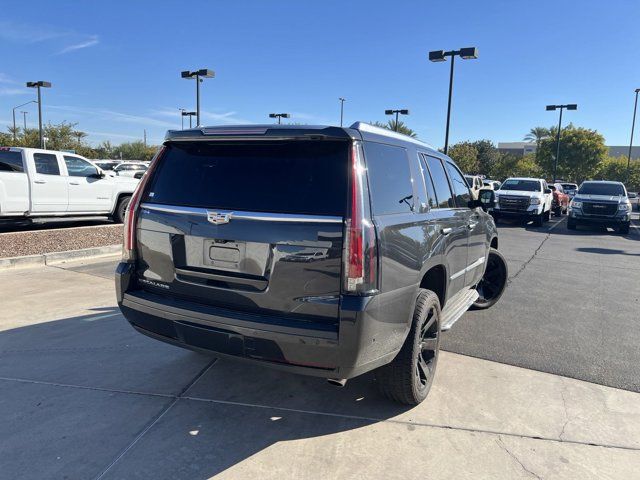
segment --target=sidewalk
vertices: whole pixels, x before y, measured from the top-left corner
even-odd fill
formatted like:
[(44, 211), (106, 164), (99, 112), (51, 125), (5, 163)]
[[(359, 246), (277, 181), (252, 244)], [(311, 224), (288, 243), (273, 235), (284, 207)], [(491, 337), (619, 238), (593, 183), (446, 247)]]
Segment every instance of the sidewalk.
[(426, 402), (409, 410), (378, 397), (370, 375), (351, 380), (343, 390), (332, 387), (322, 380), (286, 374), (257, 367), (219, 361), (147, 339), (130, 328), (115, 309), (112, 280), (105, 273), (109, 265), (84, 263), (0, 273), (4, 301), (0, 316), (0, 460), (6, 478), (193, 478), (261, 478), (486, 479), (518, 478), (637, 479), (640, 471), (640, 394), (445, 352), (441, 354), (434, 386)]

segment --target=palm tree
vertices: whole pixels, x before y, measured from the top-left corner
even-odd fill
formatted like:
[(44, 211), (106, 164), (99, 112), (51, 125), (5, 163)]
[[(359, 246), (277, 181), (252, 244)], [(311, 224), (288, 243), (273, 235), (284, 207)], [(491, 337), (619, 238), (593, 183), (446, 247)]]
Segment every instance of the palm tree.
[(86, 137), (87, 137), (87, 133), (80, 131), (75, 131), (74, 130), (73, 135), (77, 137), (78, 142), (78, 146), (81, 146), (81, 140)]
[(550, 136), (550, 129), (543, 127), (536, 127), (531, 129), (529, 133), (524, 137), (524, 141), (531, 143), (535, 142), (538, 147), (539, 147), (541, 140), (545, 138)]
[(415, 138), (417, 137), (417, 133), (410, 128), (403, 122), (399, 120), (396, 128), (396, 120), (390, 120), (386, 123), (378, 122), (379, 121), (373, 122), (372, 121), (372, 125), (394, 131)]

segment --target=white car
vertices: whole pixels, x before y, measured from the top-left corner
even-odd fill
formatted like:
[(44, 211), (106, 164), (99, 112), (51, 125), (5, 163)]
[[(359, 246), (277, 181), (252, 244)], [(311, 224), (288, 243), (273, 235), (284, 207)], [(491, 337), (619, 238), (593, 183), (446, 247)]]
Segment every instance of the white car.
[(148, 168), (148, 165), (144, 163), (124, 162), (113, 168), (112, 172), (117, 176), (137, 178), (138, 179), (142, 177)]
[(483, 188), (494, 190), (498, 190), (501, 186), (501, 182), (488, 179), (484, 179), (483, 182)]
[(551, 190), (544, 179), (534, 178), (508, 178), (495, 193), (495, 206), (492, 213), (496, 221), (501, 217), (517, 217), (527, 220), (532, 220), (536, 226), (542, 226), (543, 222), (549, 220), (551, 212), (553, 195)]
[(474, 200), (477, 200), (480, 191), (483, 187), (483, 182), (481, 177), (476, 175), (465, 175), (464, 177), (468, 185)]
[(13, 221), (22, 221), (26, 220), (97, 216), (109, 216), (119, 222), (123, 221), (127, 206), (139, 180), (132, 178), (122, 178), (109, 176), (92, 162), (78, 155), (64, 152), (30, 148), (12, 147), (0, 147), (0, 220)]

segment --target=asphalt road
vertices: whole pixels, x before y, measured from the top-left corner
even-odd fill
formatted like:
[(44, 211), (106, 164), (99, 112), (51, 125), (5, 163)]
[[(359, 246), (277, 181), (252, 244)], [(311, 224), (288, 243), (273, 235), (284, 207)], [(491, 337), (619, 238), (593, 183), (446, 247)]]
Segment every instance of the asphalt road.
[(443, 348), (449, 351), (619, 388), (640, 392), (640, 229), (635, 213), (635, 219), (630, 234), (625, 236), (604, 229), (579, 227), (577, 231), (566, 230), (566, 218), (554, 220), (540, 228), (503, 221), (499, 223), (499, 248), (508, 260), (510, 278), (508, 289), (498, 304), (488, 310), (467, 312), (444, 337)]

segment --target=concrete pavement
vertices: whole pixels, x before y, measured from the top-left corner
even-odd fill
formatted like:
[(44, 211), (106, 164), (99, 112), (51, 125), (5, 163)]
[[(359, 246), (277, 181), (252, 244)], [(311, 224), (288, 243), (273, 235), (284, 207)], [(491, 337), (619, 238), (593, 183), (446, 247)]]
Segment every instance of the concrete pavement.
[(112, 282), (105, 263), (93, 268), (85, 262), (0, 274), (4, 307), (0, 312), (0, 476), (7, 478), (250, 478), (474, 478), (533, 478), (628, 479), (640, 472), (640, 394), (447, 352), (442, 353), (433, 389), (427, 401), (411, 410), (379, 398), (370, 374), (349, 382), (345, 389), (337, 389), (320, 380), (225, 362), (153, 341), (133, 331), (116, 311)]

